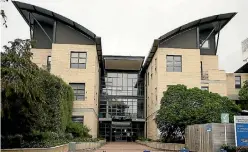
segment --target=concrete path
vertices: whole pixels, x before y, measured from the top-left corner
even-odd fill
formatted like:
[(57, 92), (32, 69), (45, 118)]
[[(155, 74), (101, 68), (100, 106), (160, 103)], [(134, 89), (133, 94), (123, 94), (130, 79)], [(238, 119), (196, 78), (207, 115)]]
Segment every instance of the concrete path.
[(132, 142), (110, 142), (106, 144), (99, 149), (98, 149), (94, 152), (143, 152), (145, 150), (149, 150), (151, 152), (163, 152), (146, 146), (142, 145)]

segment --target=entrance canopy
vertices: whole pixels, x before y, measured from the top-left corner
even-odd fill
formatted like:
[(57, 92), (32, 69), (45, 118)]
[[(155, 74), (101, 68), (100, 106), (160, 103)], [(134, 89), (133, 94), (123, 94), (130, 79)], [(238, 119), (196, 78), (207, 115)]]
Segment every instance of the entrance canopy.
[(139, 71), (141, 69), (144, 59), (144, 57), (142, 56), (104, 56), (104, 61), (105, 69), (108, 70), (124, 70), (135, 71)]

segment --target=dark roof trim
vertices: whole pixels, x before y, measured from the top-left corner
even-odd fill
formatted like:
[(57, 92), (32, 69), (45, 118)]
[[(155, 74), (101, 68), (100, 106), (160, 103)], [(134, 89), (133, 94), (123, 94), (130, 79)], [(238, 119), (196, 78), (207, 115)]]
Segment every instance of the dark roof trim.
[(155, 39), (153, 43), (152, 48), (151, 48), (149, 53), (145, 61), (143, 66), (142, 67), (140, 71), (140, 74), (143, 74), (148, 67), (149, 65), (152, 60), (152, 59), (156, 52), (160, 41), (159, 39)]
[(170, 38), (174, 36), (183, 32), (184, 31), (191, 29), (195, 27), (198, 27), (202, 25), (207, 24), (214, 22), (222, 21), (226, 21), (222, 26), (219, 30), (218, 28), (219, 32), (234, 16), (238, 13), (235, 12), (233, 13), (221, 14), (208, 17), (207, 17), (200, 19), (194, 21), (181, 26), (167, 33), (160, 37), (158, 38), (162, 41), (161, 42)]
[[(95, 41), (96, 35), (92, 32), (79, 24), (63, 16), (56, 13), (40, 7), (33, 5), (17, 1), (12, 1), (12, 2), (24, 19), (29, 26), (29, 21), (28, 17), (25, 16), (22, 11), (27, 11), (33, 13), (39, 14), (43, 16), (47, 17), (65, 24), (69, 26), (83, 34), (90, 39), (94, 41)], [(51, 14), (53, 15), (48, 15)], [(32, 8), (34, 9), (31, 9)]]
[(105, 55), (103, 56), (104, 60), (109, 60), (107, 59), (114, 60), (144, 60), (145, 57), (143, 56), (123, 56), (109, 55)]
[(229, 13), (216, 15), (199, 19), (181, 26), (161, 36), (157, 39), (155, 39), (148, 55), (142, 68), (140, 72), (140, 75), (144, 74), (149, 65), (153, 58), (159, 46), (159, 44), (173, 37), (186, 31), (205, 24), (209, 24), (213, 22), (224, 21), (224, 24), (216, 31), (220, 31), (237, 13), (235, 12), (233, 13)]
[(82, 34), (88, 38), (94, 41), (96, 45), (96, 47), (98, 58), (99, 63), (102, 73), (104, 73), (103, 63), (102, 52), (101, 37), (97, 37), (94, 33), (77, 23), (63, 16), (56, 13), (40, 7), (33, 5), (16, 1), (12, 1), (12, 2), (24, 19), (29, 26), (29, 19), (28, 17), (24, 15), (23, 11), (27, 11), (29, 12), (38, 14), (52, 19), (56, 21), (58, 21), (68, 26), (69, 26)]
[(248, 73), (248, 62), (246, 63), (236, 71), (234, 72), (237, 73)]

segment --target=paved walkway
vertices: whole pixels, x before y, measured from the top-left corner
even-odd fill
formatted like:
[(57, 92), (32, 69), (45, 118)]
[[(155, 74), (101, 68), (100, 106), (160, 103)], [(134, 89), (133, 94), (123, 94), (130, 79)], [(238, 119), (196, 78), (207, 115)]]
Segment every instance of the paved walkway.
[(99, 149), (94, 152), (143, 152), (145, 150), (149, 150), (151, 152), (163, 152), (146, 146), (142, 145), (132, 142), (110, 142), (106, 144)]

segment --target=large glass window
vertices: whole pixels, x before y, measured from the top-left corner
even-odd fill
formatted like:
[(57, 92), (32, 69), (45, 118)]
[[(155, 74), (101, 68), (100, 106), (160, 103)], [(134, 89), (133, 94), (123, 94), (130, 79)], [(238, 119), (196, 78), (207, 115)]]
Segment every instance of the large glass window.
[(70, 85), (74, 91), (74, 100), (79, 100), (84, 101), (85, 99), (85, 84), (83, 83), (70, 83)]
[(73, 68), (86, 69), (87, 53), (85, 52), (71, 52), (71, 54), (70, 67)]
[(241, 88), (241, 76), (235, 76), (235, 88)]
[(166, 58), (166, 67), (167, 67), (166, 71), (169, 72), (182, 72), (182, 56), (178, 55), (167, 55)]
[(144, 109), (144, 83), (142, 79), (138, 79), (138, 73), (121, 73), (107, 72), (107, 73), (106, 77), (102, 78), (101, 95), (100, 108), (100, 112), (99, 116), (103, 118), (110, 118), (114, 116), (129, 116), (133, 118), (142, 117), (143, 119)]

